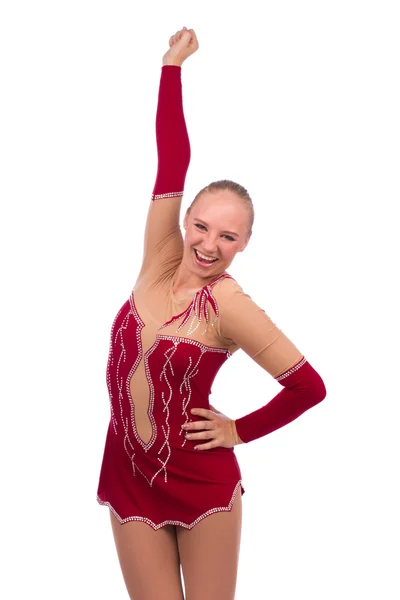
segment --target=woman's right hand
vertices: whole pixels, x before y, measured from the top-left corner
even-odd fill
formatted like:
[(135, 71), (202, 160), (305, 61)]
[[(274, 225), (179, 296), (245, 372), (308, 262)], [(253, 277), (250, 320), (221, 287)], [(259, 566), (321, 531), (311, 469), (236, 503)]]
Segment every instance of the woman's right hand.
[(193, 29), (188, 29), (184, 27), (169, 39), (169, 44), (170, 48), (163, 57), (163, 65), (170, 65), (181, 66), (185, 59), (197, 51), (199, 46), (196, 35)]

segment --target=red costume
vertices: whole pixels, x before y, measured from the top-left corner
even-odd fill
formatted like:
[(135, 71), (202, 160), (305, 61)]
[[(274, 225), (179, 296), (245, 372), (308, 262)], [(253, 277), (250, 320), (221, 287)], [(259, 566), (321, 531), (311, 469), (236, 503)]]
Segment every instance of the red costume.
[(244, 443), (258, 438), (286, 424), (323, 399), (326, 393), (322, 379), (293, 344), (227, 272), (219, 274), (192, 297), (178, 301), (173, 292), (174, 277), (183, 255), (183, 240), (179, 225), (179, 213), (186, 173), (190, 162), (190, 148), (183, 111), (180, 66), (163, 66), (161, 76), (156, 123), (158, 158), (158, 171), (146, 225), (143, 265), (131, 295), (118, 312), (112, 325), (107, 372), (111, 416), (106, 439), (97, 494), (98, 503), (109, 506), (121, 523), (133, 520), (144, 521), (156, 529), (170, 523), (191, 529), (203, 518), (215, 512), (231, 510), (238, 489), (244, 494), (240, 470), (233, 448), (219, 447), (202, 451), (193, 450), (200, 440), (187, 440), (182, 429), (184, 423), (205, 418), (191, 415), (190, 408), (210, 408), (209, 397), (214, 379), (222, 364), (240, 347), (285, 388), (265, 406), (235, 421), (238, 434)]

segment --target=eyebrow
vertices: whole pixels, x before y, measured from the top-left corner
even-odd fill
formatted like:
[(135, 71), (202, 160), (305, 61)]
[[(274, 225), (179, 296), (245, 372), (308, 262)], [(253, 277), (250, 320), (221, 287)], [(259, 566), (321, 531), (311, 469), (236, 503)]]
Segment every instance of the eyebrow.
[[(221, 233), (225, 233), (230, 234), (234, 236), (239, 237), (239, 236), (240, 235), (235, 232), (225, 230)], [(206, 226), (208, 226), (208, 224), (204, 221), (196, 217), (193, 218), (197, 221), (198, 221)]]

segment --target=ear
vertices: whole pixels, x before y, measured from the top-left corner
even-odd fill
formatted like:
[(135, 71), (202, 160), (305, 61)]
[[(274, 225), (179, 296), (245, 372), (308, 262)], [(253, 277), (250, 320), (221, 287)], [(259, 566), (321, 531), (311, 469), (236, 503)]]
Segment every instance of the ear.
[(187, 212), (186, 211), (183, 223), (184, 229), (186, 230), (188, 223), (188, 221), (189, 213)]

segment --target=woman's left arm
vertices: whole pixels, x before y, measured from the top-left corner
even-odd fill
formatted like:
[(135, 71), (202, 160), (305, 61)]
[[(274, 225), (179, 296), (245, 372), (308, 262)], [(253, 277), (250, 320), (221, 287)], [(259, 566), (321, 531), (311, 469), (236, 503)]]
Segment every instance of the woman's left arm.
[(191, 414), (204, 419), (186, 423), (183, 427), (187, 434), (188, 439), (200, 442), (195, 448), (204, 451), (220, 446), (231, 447), (241, 443), (246, 443), (266, 435), (292, 421), (325, 398), (326, 390), (322, 379), (296, 347), (253, 300), (239, 287), (222, 309), (219, 317), (216, 322), (216, 332), (223, 346), (239, 346), (255, 361), (285, 388), (264, 406), (236, 420), (231, 419), (213, 407), (209, 410), (202, 408), (191, 408)]
[(320, 402), (326, 397), (326, 388), (321, 377), (296, 347), (257, 304), (246, 293), (236, 292), (221, 314), (220, 330), (224, 337), (231, 340), (240, 347), (265, 370), (279, 382), (284, 388), (264, 406), (240, 418), (235, 420), (236, 433), (241, 441), (246, 443), (266, 435), (294, 420), (306, 411)]

